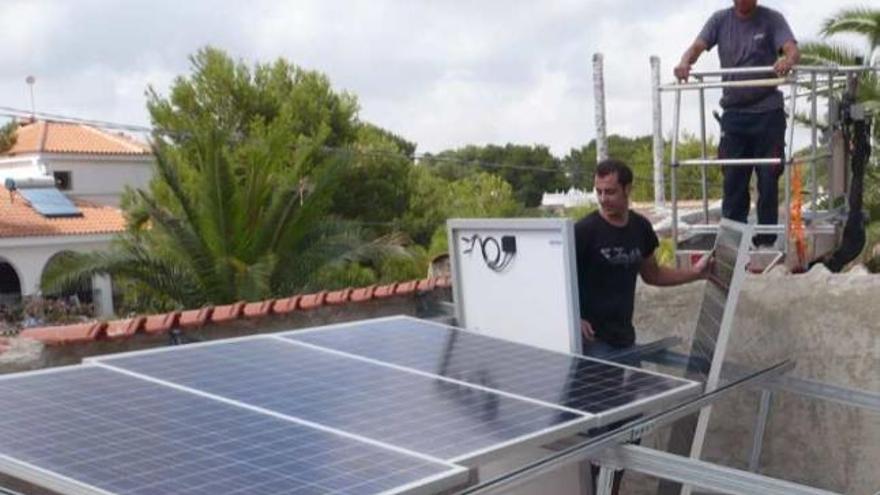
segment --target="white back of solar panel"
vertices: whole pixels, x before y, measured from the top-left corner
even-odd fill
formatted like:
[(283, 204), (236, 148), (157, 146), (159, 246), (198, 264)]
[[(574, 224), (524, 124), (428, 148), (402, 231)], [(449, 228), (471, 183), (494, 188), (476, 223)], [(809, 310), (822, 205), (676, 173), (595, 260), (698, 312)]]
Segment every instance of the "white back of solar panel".
[[(579, 310), (577, 295), (576, 263), (574, 253), (573, 223), (567, 219), (451, 219), (447, 222), (456, 314), (459, 326), (493, 336), (556, 351), (580, 353)], [(516, 244), (516, 252), (506, 266), (499, 270), (493, 270), (488, 263), (499, 258), (503, 262), (504, 256), (496, 257), (504, 236), (513, 236)], [(483, 255), (483, 242), (487, 252)]]

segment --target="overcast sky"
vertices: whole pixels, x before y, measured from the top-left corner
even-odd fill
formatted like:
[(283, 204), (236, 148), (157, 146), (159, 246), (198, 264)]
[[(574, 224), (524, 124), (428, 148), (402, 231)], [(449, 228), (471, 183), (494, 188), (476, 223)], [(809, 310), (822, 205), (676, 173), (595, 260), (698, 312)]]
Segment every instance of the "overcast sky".
[[(335, 88), (356, 94), (361, 106), (360, 117), (417, 142), (419, 152), (432, 152), (472, 144), (547, 144), (558, 157), (594, 138), (591, 55), (604, 52), (609, 132), (627, 135), (651, 133), (650, 55), (661, 56), (664, 80), (672, 80), (671, 69), (712, 11), (733, 4), (722, 0), (275, 0), (173, 0), (128, 1), (94, 0), (1, 0), (0, 5), (0, 105), (26, 109), (30, 106), (26, 76), (35, 75), (35, 104), (38, 111), (131, 124), (149, 124), (143, 90), (150, 84), (165, 95), (174, 76), (189, 73), (188, 56), (200, 47), (210, 44), (250, 63), (283, 57), (301, 66), (327, 73)], [(800, 41), (814, 38), (822, 20), (851, 3), (847, 0), (766, 0), (759, 3), (783, 11)], [(686, 128), (697, 131), (698, 116), (693, 108), (682, 117)], [(717, 67), (715, 52), (704, 55), (697, 67)], [(665, 99), (665, 121), (671, 116), (671, 99)]]

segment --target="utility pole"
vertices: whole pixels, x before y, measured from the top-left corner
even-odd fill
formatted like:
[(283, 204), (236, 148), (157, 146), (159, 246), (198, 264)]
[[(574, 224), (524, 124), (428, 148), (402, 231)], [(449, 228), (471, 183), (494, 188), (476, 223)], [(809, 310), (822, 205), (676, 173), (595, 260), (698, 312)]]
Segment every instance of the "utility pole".
[(35, 77), (32, 75), (28, 75), (26, 78), (26, 82), (29, 86), (30, 92), (31, 116), (31, 120), (34, 121), (36, 120), (35, 115), (34, 91)]
[(603, 67), (603, 55), (596, 52), (593, 56), (594, 107), (596, 135), (596, 141), (597, 163), (608, 158), (608, 152), (606, 127), (605, 97)]
[(655, 208), (661, 208), (665, 207), (665, 184), (663, 172), (664, 148), (664, 143), (662, 133), (662, 105), (660, 87), (660, 60), (658, 56), (651, 56), (650, 60), (652, 76), (653, 129), (653, 150), (654, 204)]

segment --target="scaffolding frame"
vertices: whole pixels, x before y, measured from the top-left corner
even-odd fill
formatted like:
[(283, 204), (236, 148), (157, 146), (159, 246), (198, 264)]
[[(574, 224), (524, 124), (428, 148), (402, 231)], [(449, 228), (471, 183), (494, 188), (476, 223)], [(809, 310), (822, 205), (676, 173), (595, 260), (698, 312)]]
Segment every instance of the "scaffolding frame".
[[(797, 122), (797, 103), (800, 98), (809, 98), (810, 140), (810, 156), (800, 161), (809, 163), (809, 218), (813, 221), (805, 231), (809, 235), (837, 235), (838, 231), (834, 224), (846, 215), (847, 204), (835, 209), (833, 193), (834, 141), (829, 137), (826, 152), (819, 153), (818, 99), (826, 97), (829, 125), (836, 124), (837, 100), (834, 93), (849, 86), (853, 80), (862, 74), (880, 70), (877, 66), (820, 66), (796, 65), (787, 77), (778, 77), (771, 66), (692, 71), (693, 82), (676, 82), (664, 84), (660, 82), (660, 58), (651, 56), (654, 133), (654, 176), (662, 175), (665, 168), (662, 131), (662, 93), (674, 93), (672, 134), (669, 167), (671, 214), (671, 231), (675, 257), (678, 261), (680, 233), (677, 176), (679, 167), (700, 167), (702, 206), (704, 222), (688, 229), (689, 233), (712, 232), (718, 227), (710, 223), (707, 167), (712, 166), (742, 166), (781, 165), (783, 169), (784, 185), (783, 211), (777, 224), (755, 225), (755, 232), (782, 235), (777, 241), (778, 248), (769, 251), (774, 257), (767, 270), (784, 257), (789, 251), (791, 228), (791, 167), (794, 163), (794, 129)], [(706, 90), (736, 87), (781, 87), (787, 87), (787, 125), (784, 152), (782, 158), (712, 159), (708, 155), (706, 112)], [(680, 160), (678, 154), (681, 129), (681, 105), (683, 92), (697, 92), (699, 97), (701, 153), (700, 159)], [(819, 194), (817, 166), (821, 160), (827, 160), (827, 209), (819, 210), (818, 200)], [(665, 191), (663, 181), (655, 182), (655, 207), (665, 208)], [(844, 195), (849, 189), (849, 175), (844, 163)], [(756, 76), (746, 80), (724, 80), (730, 76)], [(805, 86), (807, 91), (798, 91)]]

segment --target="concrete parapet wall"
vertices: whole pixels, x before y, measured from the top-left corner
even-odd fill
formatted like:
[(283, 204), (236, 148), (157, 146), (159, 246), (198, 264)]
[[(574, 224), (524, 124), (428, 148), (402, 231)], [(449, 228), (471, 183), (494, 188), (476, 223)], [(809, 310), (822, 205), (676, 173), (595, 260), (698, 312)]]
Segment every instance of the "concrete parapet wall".
[[(808, 274), (794, 276), (775, 273), (747, 278), (740, 296), (727, 361), (759, 368), (789, 357), (797, 362), (792, 376), (880, 394), (880, 277), (864, 274), (832, 274), (818, 266)], [(874, 495), (880, 488), (880, 413), (807, 397), (788, 392), (776, 392), (773, 396), (760, 465), (760, 473), (842, 493)], [(676, 350), (688, 353), (703, 290), (702, 282), (680, 287), (659, 288), (640, 285), (637, 296), (635, 322), (640, 342), (674, 335), (682, 337), (687, 342)], [(759, 391), (745, 391), (725, 399), (715, 407), (703, 459), (741, 469), (747, 468), (760, 397)], [(632, 493), (653, 493), (646, 484), (628, 475)], [(662, 431), (647, 440), (647, 445), (663, 449), (668, 432)]]

